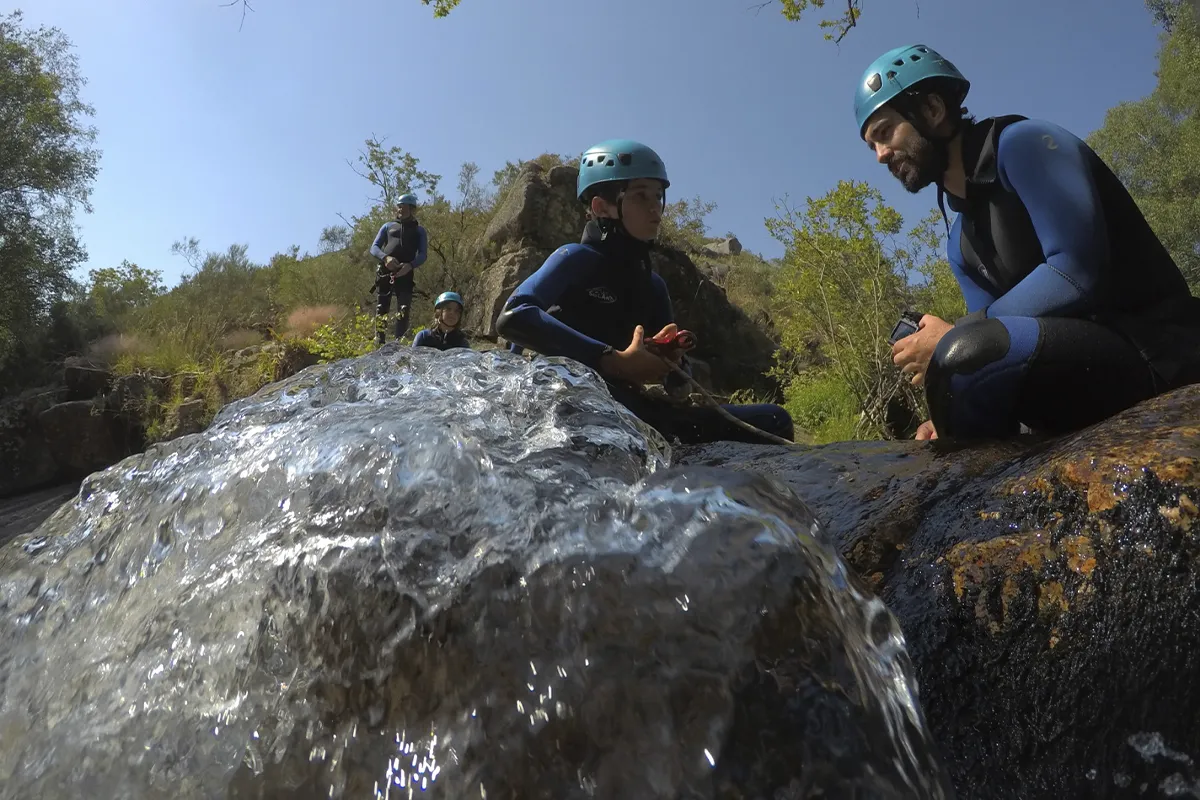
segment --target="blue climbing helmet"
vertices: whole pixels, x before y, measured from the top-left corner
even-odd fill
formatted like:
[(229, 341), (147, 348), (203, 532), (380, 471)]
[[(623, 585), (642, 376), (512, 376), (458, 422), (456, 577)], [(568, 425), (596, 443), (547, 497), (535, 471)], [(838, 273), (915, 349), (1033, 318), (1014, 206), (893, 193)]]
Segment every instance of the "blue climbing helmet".
[(405, 204), (414, 206), (418, 205), (418, 201), (416, 195), (412, 193), (406, 193), (401, 195), (397, 201), (397, 205), (405, 205)]
[(465, 305), (461, 297), (458, 293), (451, 291), (447, 291), (439, 295), (435, 302), (435, 310), (440, 308), (444, 305), (451, 302), (458, 303), (461, 308)]
[(870, 116), (887, 103), (902, 94), (910, 91), (923, 81), (939, 78), (961, 86), (960, 103), (967, 93), (971, 84), (949, 60), (925, 45), (917, 44), (892, 49), (877, 58), (865, 71), (856, 90), (854, 105), (856, 119), (861, 137)]
[(670, 185), (665, 166), (662, 160), (654, 150), (636, 141), (625, 139), (614, 139), (595, 144), (584, 152), (581, 158), (577, 183), (577, 196), (581, 202), (586, 202), (585, 197), (589, 189), (600, 184), (615, 182), (623, 182), (641, 178), (661, 180), (665, 189)]

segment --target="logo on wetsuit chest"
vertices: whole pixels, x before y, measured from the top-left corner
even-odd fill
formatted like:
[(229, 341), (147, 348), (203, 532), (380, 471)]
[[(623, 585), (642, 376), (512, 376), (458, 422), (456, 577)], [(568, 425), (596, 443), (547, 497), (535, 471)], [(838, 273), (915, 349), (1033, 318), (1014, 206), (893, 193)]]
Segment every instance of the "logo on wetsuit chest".
[(593, 298), (598, 300), (603, 303), (615, 303), (616, 299), (607, 289), (606, 287), (601, 286), (599, 287), (594, 287), (588, 291), (588, 295)]

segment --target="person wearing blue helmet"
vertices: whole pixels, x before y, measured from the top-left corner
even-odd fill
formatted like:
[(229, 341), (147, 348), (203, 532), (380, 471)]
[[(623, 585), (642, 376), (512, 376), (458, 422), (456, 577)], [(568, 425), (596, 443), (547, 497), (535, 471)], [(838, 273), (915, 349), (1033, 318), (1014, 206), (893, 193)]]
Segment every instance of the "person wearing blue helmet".
[(420, 331), (413, 340), (413, 347), (425, 346), (444, 351), (453, 348), (463, 348), (470, 349), (470, 343), (467, 337), (459, 328), (464, 307), (463, 300), (457, 292), (447, 291), (439, 295), (435, 302), (435, 327)]
[(1080, 429), (1167, 390), (1200, 381), (1200, 301), (1190, 294), (1185, 278), (1116, 175), (1085, 142), (1058, 125), (1013, 114), (976, 120), (962, 106), (971, 84), (948, 59), (923, 44), (890, 49), (866, 69), (855, 91), (855, 113), (859, 134), (891, 173), (913, 194), (935, 183), (944, 217), (946, 201), (958, 215), (949, 231), (947, 256), (970, 313), (953, 323), (925, 314), (916, 332), (895, 342), (892, 359), (917, 385), (924, 384), (932, 418), (918, 429), (917, 439), (1006, 437), (1025, 427), (1035, 433), (1058, 434)]
[(426, 230), (416, 220), (415, 211), (418, 201), (413, 193), (404, 193), (398, 200), (395, 207), (395, 219), (384, 224), (380, 229), (369, 251), (378, 261), (377, 279), (374, 289), (377, 293), (376, 324), (377, 343), (381, 346), (386, 342), (386, 321), (394, 297), (397, 307), (397, 318), (395, 328), (396, 339), (402, 338), (408, 330), (414, 283), (413, 271), (424, 263), (427, 257), (428, 243)]
[[(682, 407), (645, 395), (641, 387), (662, 382), (670, 395), (687, 387), (687, 380), (643, 344), (646, 336), (670, 335), (678, 331), (666, 282), (652, 270), (651, 255), (665, 208), (665, 193), (670, 184), (664, 162), (654, 150), (633, 140), (608, 140), (588, 148), (580, 160), (576, 196), (587, 208), (588, 221), (579, 244), (569, 244), (552, 253), (538, 270), (518, 286), (506, 302), (497, 321), (497, 330), (516, 352), (526, 348), (548, 356), (565, 356), (591, 367), (605, 379), (614, 398), (668, 438), (692, 443), (725, 439), (761, 441), (710, 408)], [(784, 409), (772, 404), (725, 406), (726, 411), (763, 431), (792, 440), (793, 422)], [(685, 374), (691, 370), (687, 358), (676, 350), (671, 359)]]

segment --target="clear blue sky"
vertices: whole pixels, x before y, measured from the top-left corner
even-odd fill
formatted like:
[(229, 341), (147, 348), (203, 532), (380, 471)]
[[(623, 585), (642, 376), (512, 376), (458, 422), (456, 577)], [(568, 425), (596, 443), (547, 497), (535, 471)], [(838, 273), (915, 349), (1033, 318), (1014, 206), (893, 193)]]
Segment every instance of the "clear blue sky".
[(1081, 0), (868, 0), (864, 18), (839, 47), (823, 41), (815, 22), (787, 23), (773, 6), (755, 14), (752, 0), (469, 0), (440, 21), (417, 0), (256, 0), (239, 33), (240, 13), (213, 0), (40, 0), (25, 9), (28, 22), (57, 25), (76, 43), (103, 152), (92, 214), (79, 217), (91, 267), (115, 265), (124, 258), (161, 271), (172, 285), (186, 265), (168, 252), (174, 240), (195, 235), (207, 250), (244, 242), (257, 262), (294, 244), (314, 252), (321, 229), (367, 208), (371, 188), (346, 166), (366, 137), (377, 133), (414, 154), (452, 190), (459, 163), (474, 160), (488, 177), (506, 161), (551, 152), (577, 153), (596, 140), (632, 137), (654, 146), (667, 161), (674, 197), (699, 195), (719, 204), (710, 221), (715, 234), (733, 230), (747, 247), (774, 257), (783, 250), (763, 229), (777, 197), (821, 196), (841, 178), (870, 179), (913, 222), (936, 203), (932, 189), (910, 198), (857, 138), (851, 110), (853, 89), (867, 63), (886, 48), (919, 41), (940, 49), (974, 81), (967, 105), (978, 116), (1010, 112), (1050, 119), (1084, 136), (1101, 125), (1107, 108), (1153, 90), (1157, 32), (1139, 0), (1098, 4)]

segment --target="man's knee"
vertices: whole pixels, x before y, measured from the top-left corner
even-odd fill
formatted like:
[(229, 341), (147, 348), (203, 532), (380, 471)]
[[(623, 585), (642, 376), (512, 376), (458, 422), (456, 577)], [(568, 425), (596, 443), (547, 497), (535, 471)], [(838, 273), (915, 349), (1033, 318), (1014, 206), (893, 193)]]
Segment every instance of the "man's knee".
[(931, 416), (940, 435), (973, 434), (978, 432), (1006, 430), (1016, 421), (997, 418), (1010, 414), (1013, 396), (1029, 361), (1037, 351), (1041, 335), (1040, 323), (1034, 318), (989, 319), (952, 329), (943, 336), (936, 348), (926, 373), (926, 394)]
[(999, 319), (989, 319), (951, 329), (940, 340), (933, 354), (927, 373), (930, 377), (969, 374), (1004, 358), (1010, 350), (1011, 338), (1007, 327)]

